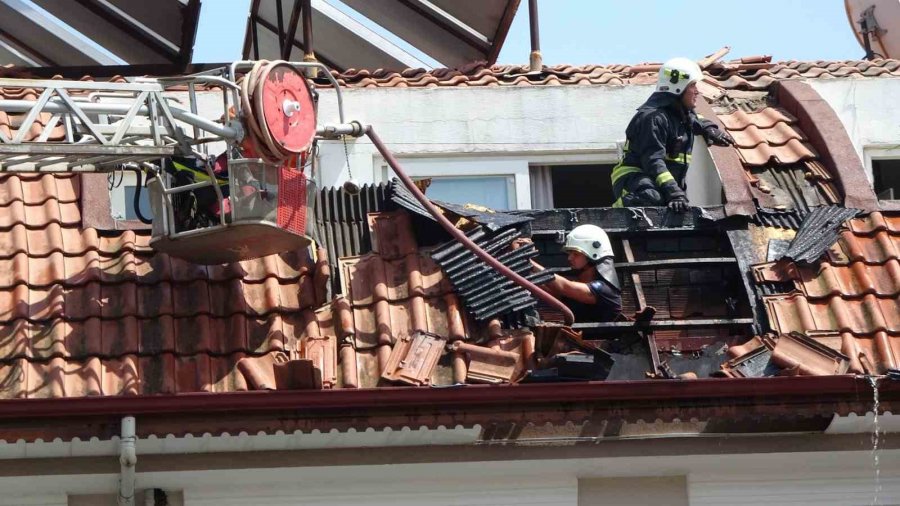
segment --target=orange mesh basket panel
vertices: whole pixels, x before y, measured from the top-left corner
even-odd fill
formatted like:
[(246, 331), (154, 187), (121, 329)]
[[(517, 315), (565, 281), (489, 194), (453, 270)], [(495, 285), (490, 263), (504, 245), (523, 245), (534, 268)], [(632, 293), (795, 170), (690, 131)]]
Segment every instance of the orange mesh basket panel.
[(280, 167), (277, 219), (277, 224), (282, 228), (296, 234), (304, 235), (306, 230), (307, 208), (307, 180), (304, 173), (286, 163)]

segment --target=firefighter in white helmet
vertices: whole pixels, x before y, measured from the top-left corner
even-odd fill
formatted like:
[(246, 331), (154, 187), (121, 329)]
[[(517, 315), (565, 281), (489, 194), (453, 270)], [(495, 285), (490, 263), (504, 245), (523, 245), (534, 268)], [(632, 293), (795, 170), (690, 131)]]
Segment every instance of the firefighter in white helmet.
[(686, 195), (685, 177), (690, 164), (694, 135), (702, 135), (707, 143), (725, 146), (734, 144), (732, 137), (713, 122), (702, 118), (693, 111), (699, 94), (697, 83), (702, 77), (702, 71), (696, 63), (686, 58), (673, 58), (660, 67), (655, 91), (644, 104), (640, 106), (627, 127), (623, 159), (613, 170), (611, 177), (615, 201), (613, 207), (667, 206), (677, 212), (684, 212), (690, 207)]
[[(587, 224), (576, 227), (567, 236), (563, 250), (567, 252), (567, 260), (574, 274), (572, 279), (557, 275), (542, 287), (550, 293), (561, 299), (573, 312), (577, 321), (591, 321), (600, 322), (617, 320), (621, 313), (621, 289), (614, 266), (613, 252), (609, 238), (603, 229), (594, 225)], [(513, 243), (514, 250), (531, 239), (519, 239)], [(545, 270), (542, 266), (532, 261), (536, 270)]]

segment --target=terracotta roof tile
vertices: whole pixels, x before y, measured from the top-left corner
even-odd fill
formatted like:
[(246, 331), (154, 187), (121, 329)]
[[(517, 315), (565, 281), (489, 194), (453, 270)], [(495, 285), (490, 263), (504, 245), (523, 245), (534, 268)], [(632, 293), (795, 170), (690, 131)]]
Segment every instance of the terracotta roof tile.
[[(851, 369), (856, 372), (883, 372), (884, 368), (897, 366), (900, 358), (900, 342), (895, 341), (900, 332), (900, 260), (897, 255), (900, 244), (900, 231), (892, 230), (900, 215), (873, 212), (869, 217), (850, 220), (826, 260), (815, 266), (799, 266), (783, 262), (754, 266), (754, 274), (758, 282), (781, 281), (793, 281), (799, 290), (789, 294), (766, 296), (764, 301), (772, 328), (781, 335), (796, 331), (815, 337), (823, 332), (841, 336), (841, 352), (851, 358)], [(865, 367), (876, 367), (877, 371), (866, 371)], [(866, 360), (858, 358), (861, 352)]]
[(756, 112), (748, 112), (738, 109), (729, 114), (722, 114), (718, 116), (722, 122), (729, 131), (736, 130), (743, 130), (753, 126), (759, 129), (770, 129), (781, 123), (785, 123), (790, 125), (796, 122), (795, 118), (785, 111), (776, 107), (768, 107)]
[(741, 130), (729, 130), (739, 148), (752, 148), (764, 143), (777, 146), (784, 145), (790, 140), (805, 141), (807, 136), (787, 122), (781, 121), (776, 123), (770, 128), (761, 128), (752, 124)]
[(323, 302), (313, 287), (312, 261), (303, 251), (221, 266), (199, 266), (151, 251), (147, 234), (126, 231), (100, 235), (95, 229), (80, 229), (80, 179), (78, 175), (19, 175), (0, 176), (0, 375), (3, 379), (0, 397), (140, 394), (157, 392), (220, 391), (248, 388), (234, 366), (241, 357), (298, 349), (306, 325), (304, 315)]
[(837, 244), (829, 250), (830, 259), (835, 263), (860, 262), (875, 264), (883, 264), (890, 260), (900, 258), (900, 233), (889, 232), (885, 230), (880, 230), (872, 234), (859, 234), (849, 231), (842, 232)]
[(224, 356), (200, 354), (185, 357), (164, 353), (147, 357), (132, 355), (103, 360), (94, 357), (83, 360), (69, 360), (57, 357), (44, 362), (39, 362), (17, 359), (0, 363), (0, 398), (50, 398), (105, 395), (148, 395), (162, 393), (180, 393), (204, 391), (215, 392), (248, 390), (247, 380), (235, 365), (246, 355), (240, 353)]
[[(13, 212), (7, 228), (0, 233), (0, 397), (53, 397), (83, 395), (140, 395), (164, 392), (229, 391), (253, 388), (259, 377), (248, 378), (238, 364), (252, 364), (296, 387), (309, 387), (301, 372), (315, 366), (322, 374), (320, 387), (376, 386), (394, 342), (420, 328), (452, 340), (467, 339), (469, 325), (451, 288), (429, 255), (418, 249), (407, 214), (374, 214), (369, 220), (377, 252), (345, 262), (354, 302), (342, 309), (340, 297), (333, 307), (321, 305), (325, 293), (315, 287), (322, 273), (302, 251), (220, 266), (198, 266), (150, 250), (147, 235), (130, 231), (101, 234), (92, 229), (82, 229), (77, 211), (80, 190), (77, 176), (2, 177), (0, 185), (7, 207), (56, 207), (33, 221)], [(338, 337), (354, 336), (357, 348), (341, 350), (343, 374), (338, 374)], [(449, 383), (453, 377), (443, 359), (432, 377), (437, 383)]]
[(765, 165), (771, 162), (783, 165), (794, 164), (802, 161), (815, 159), (817, 155), (811, 146), (795, 139), (792, 139), (783, 145), (761, 144), (749, 149), (737, 147), (739, 155), (744, 163), (749, 166), (758, 166)]
[[(539, 86), (601, 84), (650, 84), (655, 82), (655, 73), (660, 64), (634, 65), (560, 65), (545, 67), (541, 74), (530, 74), (527, 66), (509, 65), (488, 66), (481, 62), (476, 62), (457, 69), (406, 69), (399, 72), (382, 69), (370, 70), (349, 69), (342, 73), (335, 72), (334, 76), (340, 84), (350, 87), (418, 87), (473, 86)], [(707, 78), (725, 89), (763, 90), (779, 79), (869, 77), (900, 76), (900, 60), (876, 60), (874, 61), (818, 62), (786, 62), (776, 63), (735, 61), (712, 65), (706, 70)], [(320, 86), (331, 86), (327, 80), (321, 79), (316, 82)]]
[(785, 296), (772, 296), (765, 299), (770, 316), (774, 316), (774, 324), (781, 333), (817, 331), (826, 331), (849, 332), (859, 336), (870, 336), (879, 331), (886, 331), (892, 333), (900, 333), (900, 301), (896, 298), (885, 298), (867, 295), (860, 299), (846, 299), (842, 297), (833, 297), (827, 300), (809, 300), (802, 296), (796, 294)]
[(778, 106), (767, 105), (749, 112), (739, 107), (730, 107), (729, 112), (717, 114), (727, 131), (734, 137), (736, 150), (747, 174), (751, 193), (761, 207), (798, 206), (805, 208), (825, 204), (841, 204), (841, 196), (828, 169), (818, 161), (818, 154), (807, 141), (807, 137), (799, 127), (796, 118)]
[[(461, 310), (460, 303), (442, 272), (426, 252), (417, 249), (408, 213), (402, 212), (375, 213), (368, 215), (376, 251), (360, 256), (340, 259), (341, 278), (347, 299), (339, 299), (338, 305), (345, 307), (337, 311), (341, 327), (351, 326), (338, 332), (352, 336), (356, 345), (356, 364), (358, 372), (359, 386), (375, 386), (386, 370), (393, 346), (400, 340), (409, 345), (408, 341), (417, 330), (453, 340), (467, 338), (467, 328), (473, 329)], [(446, 367), (439, 367), (427, 381), (433, 383), (452, 381)], [(393, 378), (406, 377), (395, 370), (386, 377)], [(434, 380), (445, 375), (444, 381)]]
[(871, 213), (868, 217), (850, 221), (849, 228), (856, 234), (870, 234), (874, 232), (887, 230), (895, 234), (900, 234), (900, 216), (896, 215), (885, 215), (882, 213)]

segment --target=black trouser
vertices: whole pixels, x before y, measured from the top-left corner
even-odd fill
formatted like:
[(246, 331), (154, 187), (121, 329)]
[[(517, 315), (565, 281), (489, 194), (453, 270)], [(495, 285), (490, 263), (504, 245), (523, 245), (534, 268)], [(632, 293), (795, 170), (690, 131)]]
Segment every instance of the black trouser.
[(647, 175), (643, 174), (634, 174), (629, 176), (624, 185), (626, 193), (621, 197), (622, 207), (644, 207), (665, 206), (666, 202), (651, 178)]

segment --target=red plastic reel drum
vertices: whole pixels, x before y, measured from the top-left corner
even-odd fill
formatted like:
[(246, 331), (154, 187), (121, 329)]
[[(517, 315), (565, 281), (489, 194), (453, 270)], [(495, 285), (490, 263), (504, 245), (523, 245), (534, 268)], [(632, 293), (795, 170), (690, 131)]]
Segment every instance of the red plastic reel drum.
[(316, 119), (313, 98), (305, 77), (289, 64), (283, 63), (266, 67), (261, 76), (262, 84), (261, 104), (264, 123), (272, 140), (288, 152), (299, 155), (309, 150), (316, 132)]

